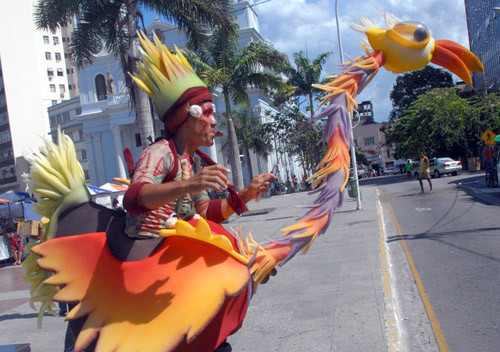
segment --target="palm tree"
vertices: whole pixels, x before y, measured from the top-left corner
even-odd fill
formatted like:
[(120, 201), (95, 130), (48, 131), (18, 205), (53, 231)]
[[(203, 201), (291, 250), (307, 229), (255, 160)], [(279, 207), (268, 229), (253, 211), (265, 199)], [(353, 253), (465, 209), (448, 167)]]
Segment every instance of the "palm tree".
[(225, 118), (228, 134), (229, 150), (229, 162), (232, 168), (233, 183), (237, 189), (243, 189), (243, 180), (239, 155), (238, 143), (232, 116), (231, 102), (245, 106), (249, 104), (247, 90), (251, 88), (258, 88), (267, 93), (272, 89), (277, 89), (282, 83), (281, 78), (274, 73), (266, 70), (278, 72), (283, 70), (287, 61), (286, 56), (275, 49), (269, 43), (262, 41), (253, 41), (244, 47), (239, 47), (237, 35), (230, 35), (219, 27), (198, 51), (192, 52), (187, 52), (186, 56), (196, 69), (199, 75), (211, 89), (217, 88), (223, 93), (225, 104)]
[(35, 23), (38, 28), (54, 30), (58, 27), (68, 25), (75, 15), (77, 19), (77, 27), (73, 33), (70, 52), (75, 63), (80, 67), (90, 64), (103, 45), (107, 51), (119, 58), (129, 93), (130, 102), (135, 109), (143, 146), (149, 145), (145, 142), (149, 136), (154, 140), (153, 120), (148, 97), (133, 81), (129, 76), (128, 72), (138, 75), (139, 71), (136, 64), (141, 58), (138, 50), (139, 42), (137, 35), (140, 19), (144, 30), (142, 10), (155, 11), (171, 22), (176, 23), (180, 30), (184, 31), (189, 39), (189, 47), (197, 48), (205, 39), (207, 35), (206, 30), (216, 25), (222, 32), (231, 33), (235, 30), (232, 24), (234, 20), (234, 15), (230, 0), (205, 0), (201, 2), (194, 0), (170, 0), (166, 1), (144, 0), (124, 0), (104, 1), (82, 0), (41, 0), (36, 7), (35, 14)]
[(250, 180), (254, 177), (250, 156), (250, 150), (255, 151), (259, 155), (267, 156), (273, 149), (269, 133), (266, 133), (264, 126), (250, 113), (248, 109), (239, 109), (234, 112), (234, 124), (237, 126), (236, 133), (239, 149), (243, 150), (245, 154), (248, 168)]
[[(313, 84), (320, 82), (320, 78), (323, 66), (331, 53), (332, 52), (327, 52), (320, 54), (311, 62), (307, 55), (302, 50), (293, 54), (294, 58), (295, 68), (290, 66), (285, 73), (288, 76), (287, 85), (295, 88), (289, 89), (283, 98), (294, 97), (298, 99), (303, 96), (306, 96), (308, 100), (308, 108), (305, 110), (309, 110), (311, 119), (312, 119), (315, 113), (314, 104), (314, 100), (315, 96), (321, 93), (321, 90), (313, 87)], [(311, 126), (304, 127), (319, 141), (320, 135), (319, 131)], [(315, 164), (319, 164), (321, 158), (319, 148), (313, 148)]]
[(293, 97), (307, 96), (309, 103), (309, 108), (311, 119), (314, 115), (314, 97), (322, 91), (312, 86), (312, 85), (319, 82), (323, 66), (331, 53), (332, 52), (328, 52), (320, 54), (311, 62), (309, 58), (305, 55), (303, 51), (293, 53), (296, 68), (289, 67), (285, 73), (288, 78), (287, 84), (296, 88), (290, 92)]

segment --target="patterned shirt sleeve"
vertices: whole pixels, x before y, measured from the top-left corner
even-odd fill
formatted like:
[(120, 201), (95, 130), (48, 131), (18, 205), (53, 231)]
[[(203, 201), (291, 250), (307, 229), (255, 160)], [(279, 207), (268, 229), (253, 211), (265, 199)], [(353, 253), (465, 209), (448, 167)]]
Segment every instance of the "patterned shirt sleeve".
[(136, 165), (132, 182), (140, 182), (152, 184), (154, 183), (159, 184), (161, 183), (170, 170), (171, 160), (173, 160), (173, 154), (166, 140), (162, 140), (152, 145), (142, 152), (140, 155)]
[[(169, 172), (173, 158), (173, 154), (166, 140), (162, 140), (150, 146), (141, 153), (137, 162), (132, 181), (132, 184), (136, 183), (161, 184), (165, 177)], [(131, 237), (157, 237), (160, 229), (165, 228), (166, 223), (170, 216), (175, 210), (175, 202), (174, 205), (170, 204), (165, 205), (153, 210), (138, 214), (127, 213), (127, 218), (126, 233)]]

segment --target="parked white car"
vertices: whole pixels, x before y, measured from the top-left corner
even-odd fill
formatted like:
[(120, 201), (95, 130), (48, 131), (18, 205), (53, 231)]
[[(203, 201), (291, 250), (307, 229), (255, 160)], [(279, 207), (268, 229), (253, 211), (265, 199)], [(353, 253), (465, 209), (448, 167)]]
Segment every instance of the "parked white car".
[(391, 175), (395, 174), (395, 169), (393, 167), (389, 167), (385, 169), (384, 170), (384, 175)]
[[(357, 165), (357, 169), (358, 179), (359, 179), (363, 178), (364, 170), (362, 166), (361, 165)], [(349, 176), (352, 177), (354, 176), (354, 172), (352, 166), (349, 170)]]
[(444, 157), (440, 158), (434, 158), (430, 159), (430, 175), (435, 178), (438, 178), (445, 174), (450, 174), (455, 176), (462, 171), (462, 165), (460, 161), (456, 161), (448, 157)]

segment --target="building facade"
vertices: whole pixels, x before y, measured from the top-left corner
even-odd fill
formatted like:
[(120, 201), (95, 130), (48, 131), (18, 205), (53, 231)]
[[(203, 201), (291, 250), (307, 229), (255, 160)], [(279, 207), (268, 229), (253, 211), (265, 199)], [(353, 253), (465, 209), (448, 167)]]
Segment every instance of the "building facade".
[(0, 57), (0, 194), (11, 189), (17, 188), (17, 180), (15, 168), (15, 161), (11, 137), (9, 118), (9, 115), (3, 78), (2, 62)]
[(67, 77), (69, 100), (79, 96), (79, 89), (77, 75), (77, 68), (72, 59), (70, 55), (70, 48), (71, 40), (74, 28), (76, 25), (76, 19), (74, 16), (67, 25), (61, 28), (61, 34), (64, 51), (64, 57), (66, 68), (66, 77)]
[(465, 0), (466, 15), (468, 30), (470, 48), (480, 59), (483, 63), (485, 69), (483, 73), (473, 73), (473, 84), (474, 88), (479, 90), (500, 89), (500, 3), (496, 0)]
[[(11, 145), (6, 152), (8, 160), (17, 160), (25, 151), (38, 148), (41, 141), (39, 136), (47, 135), (50, 130), (47, 108), (70, 98), (72, 92), (78, 85), (75, 80), (68, 86), (68, 75), (74, 75), (76, 69), (67, 65), (67, 55), (65, 55), (65, 46), (68, 36), (63, 36), (62, 31), (58, 29), (54, 31), (42, 30), (37, 29), (34, 21), (33, 14), (37, 0), (0, 1), (0, 32), (2, 36), (0, 43), (0, 54), (2, 69), (2, 103), (5, 107), (1, 118), (5, 120), (0, 127), (0, 138), (6, 139), (8, 132)], [(0, 167), (0, 189), (22, 189), (22, 179), (14, 177), (18, 172), (8, 164)], [(0, 139), (0, 165), (8, 161), (1, 159), (4, 149), (4, 142)], [(9, 168), (8, 177), (1, 179), (2, 170), (4, 166)]]
[(360, 117), (359, 122), (354, 121), (353, 135), (356, 148), (360, 148), (369, 162), (368, 169), (374, 169), (381, 173), (386, 168), (395, 166), (394, 151), (392, 147), (385, 145), (385, 135), (382, 131), (383, 124), (374, 121), (373, 108), (371, 101), (362, 101), (358, 106), (358, 112)]
[[(77, 139), (82, 146), (77, 146), (77, 150), (85, 151), (86, 159), (81, 159), (88, 176), (88, 181), (93, 185), (101, 185), (112, 181), (113, 177), (128, 177), (122, 149), (129, 147), (136, 161), (143, 147), (134, 113), (128, 100), (128, 95), (119, 61), (104, 50), (97, 54), (92, 64), (78, 71), (79, 98), (53, 107), (49, 109), (51, 132), (54, 137), (58, 126), (72, 137), (78, 130), (78, 137), (83, 135), (83, 140)], [(248, 163), (251, 163), (254, 174), (273, 171), (284, 181), (289, 173), (302, 177), (302, 172), (293, 158), (275, 153), (265, 156), (251, 152), (250, 161), (242, 156), (244, 184), (249, 184), (251, 176), (248, 171)], [(234, 5), (240, 30), (240, 45), (245, 45), (254, 40), (263, 40), (258, 31), (257, 15), (252, 7), (254, 1), (236, 1)], [(175, 45), (180, 48), (184, 48), (187, 40), (184, 34), (175, 27), (156, 18), (147, 28), (148, 34), (155, 32), (163, 43), (172, 50)], [(252, 89), (248, 92), (250, 101), (249, 107), (254, 117), (262, 122), (267, 122), (268, 116), (266, 112), (273, 109), (268, 98), (260, 90)], [(214, 161), (227, 165), (227, 161), (222, 150), (223, 140), (217, 138), (215, 144), (209, 148), (202, 148)], [(225, 105), (221, 92), (216, 89), (213, 93), (214, 99), (215, 114), (218, 121), (224, 121)], [(154, 122), (154, 138), (165, 134), (163, 125), (156, 116)], [(233, 109), (242, 108), (233, 105)]]

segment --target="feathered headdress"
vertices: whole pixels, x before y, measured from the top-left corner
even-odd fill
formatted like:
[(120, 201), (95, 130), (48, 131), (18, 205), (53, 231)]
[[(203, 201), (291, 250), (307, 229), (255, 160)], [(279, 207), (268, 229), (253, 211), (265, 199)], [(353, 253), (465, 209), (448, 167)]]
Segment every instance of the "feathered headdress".
[(187, 116), (175, 116), (174, 111), (188, 102), (190, 105), (199, 104), (206, 101), (212, 101), (212, 97), (206, 85), (197, 75), (190, 64), (180, 50), (175, 46), (175, 55), (153, 34), (154, 45), (143, 32), (138, 34), (142, 47), (140, 50), (143, 56), (143, 61), (138, 63), (138, 67), (142, 75), (142, 79), (132, 74), (130, 74), (140, 88), (142, 89), (154, 100), (159, 117), (164, 122), (167, 129), (170, 133), (174, 133), (177, 129), (184, 121)]

